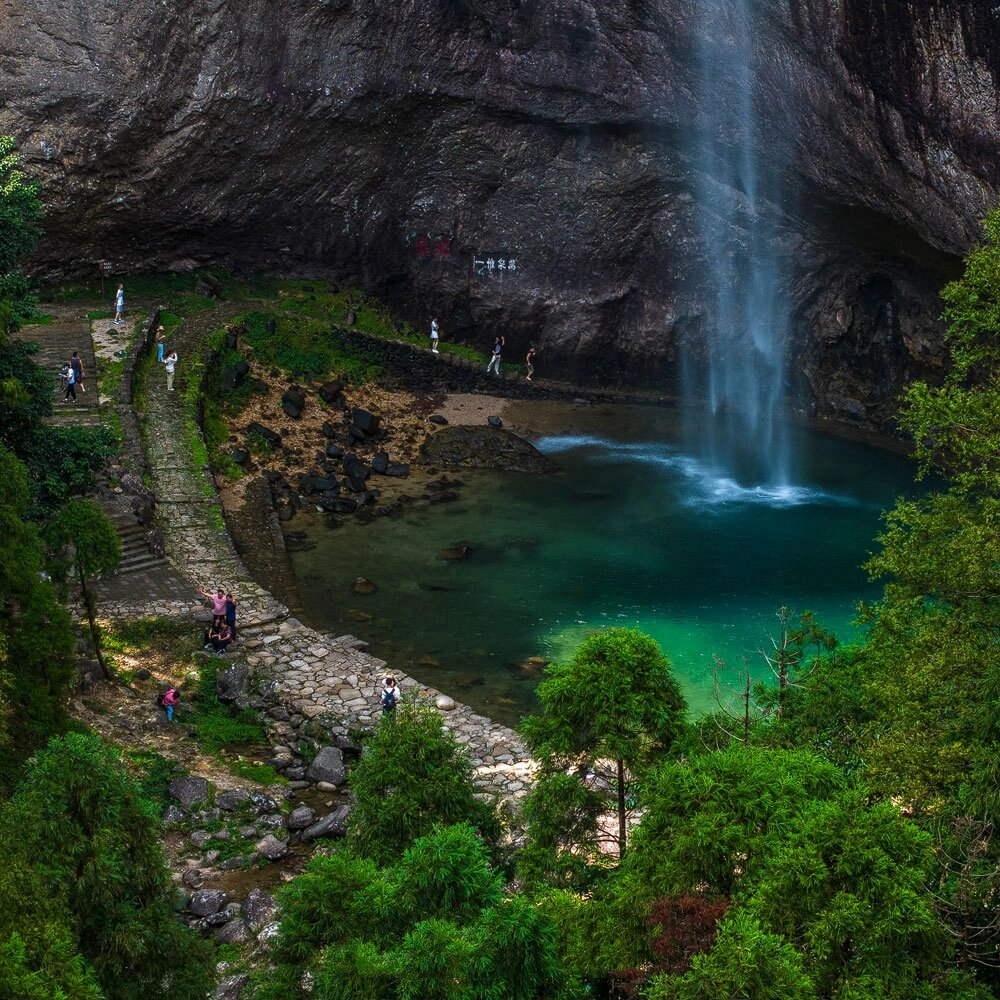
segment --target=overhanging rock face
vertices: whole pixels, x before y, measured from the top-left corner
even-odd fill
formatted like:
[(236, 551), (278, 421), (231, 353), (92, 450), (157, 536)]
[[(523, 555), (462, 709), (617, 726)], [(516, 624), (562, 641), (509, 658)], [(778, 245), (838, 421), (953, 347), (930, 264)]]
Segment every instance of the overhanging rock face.
[[(503, 330), (511, 355), (534, 338), (550, 372), (672, 385), (679, 341), (700, 342), (715, 316), (702, 279), (706, 257), (739, 245), (741, 190), (732, 189), (731, 233), (720, 246), (705, 246), (704, 181), (696, 175), (707, 145), (725, 156), (735, 137), (698, 134), (706, 102), (741, 100), (738, 78), (706, 90), (697, 56), (706, 38), (723, 51), (728, 39), (695, 0), (181, 0), (66, 4), (23, 0), (1, 6), (0, 130), (16, 134), (30, 172), (44, 179), (48, 213), (38, 273), (93, 273), (100, 259), (124, 269), (184, 268), (206, 263), (338, 273), (382, 293), (422, 324), (433, 307), (448, 337), (474, 336), (486, 347)], [(794, 196), (771, 207), (794, 319), (788, 351), (795, 397), (835, 418), (880, 424), (901, 382), (940, 363), (937, 289), (976, 236), (978, 220), (1000, 195), (997, 88), (1000, 19), (987, 4), (954, 0), (914, 3), (907, 17), (899, 0), (762, 0), (754, 6), (756, 46), (751, 96), (765, 157)]]

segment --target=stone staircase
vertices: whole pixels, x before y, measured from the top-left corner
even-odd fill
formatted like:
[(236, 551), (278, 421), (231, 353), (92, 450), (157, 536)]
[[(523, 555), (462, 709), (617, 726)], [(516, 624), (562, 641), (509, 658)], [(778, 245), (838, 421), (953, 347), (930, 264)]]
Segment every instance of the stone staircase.
[[(88, 322), (84, 320), (62, 320), (52, 323), (25, 326), (18, 335), (21, 340), (34, 342), (40, 347), (33, 360), (52, 375), (53, 411), (47, 422), (57, 426), (75, 425), (96, 427), (101, 424), (97, 375), (97, 364), (93, 349)], [(61, 370), (69, 361), (73, 351), (77, 351), (83, 365), (85, 393), (78, 386), (75, 401), (64, 402), (64, 382), (60, 376)]]
[(165, 559), (150, 550), (147, 541), (148, 528), (141, 525), (130, 515), (119, 515), (111, 518), (121, 539), (122, 549), (121, 561), (116, 571), (117, 576), (147, 571), (165, 565)]

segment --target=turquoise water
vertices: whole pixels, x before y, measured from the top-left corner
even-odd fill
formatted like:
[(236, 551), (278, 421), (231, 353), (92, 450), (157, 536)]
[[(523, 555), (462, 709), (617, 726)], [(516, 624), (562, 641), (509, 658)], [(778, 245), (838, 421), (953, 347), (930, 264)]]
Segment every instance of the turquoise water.
[[(306, 550), (291, 554), (308, 621), (362, 637), (389, 663), (507, 723), (533, 709), (536, 676), (518, 665), (527, 657), (564, 658), (591, 629), (614, 625), (636, 626), (652, 634), (671, 658), (693, 711), (707, 711), (734, 690), (745, 661), (755, 677), (769, 675), (759, 650), (769, 644), (779, 606), (812, 610), (844, 640), (852, 638), (855, 604), (879, 593), (859, 568), (873, 544), (881, 513), (899, 493), (912, 491), (912, 463), (875, 447), (803, 431), (793, 433), (799, 465), (792, 485), (764, 489), (684, 452), (676, 413), (636, 408), (573, 409), (525, 405), (507, 415), (507, 423), (540, 433), (535, 443), (559, 464), (559, 473), (537, 476), (461, 471), (460, 501), (432, 507), (419, 500), (398, 515), (329, 530), (320, 516), (298, 516), (289, 527), (307, 534)], [(447, 561), (441, 552), (461, 541), (472, 548), (467, 561)], [(354, 595), (350, 585), (361, 574), (379, 587), (369, 596)], [(713, 678), (713, 658), (722, 657), (721, 691)]]

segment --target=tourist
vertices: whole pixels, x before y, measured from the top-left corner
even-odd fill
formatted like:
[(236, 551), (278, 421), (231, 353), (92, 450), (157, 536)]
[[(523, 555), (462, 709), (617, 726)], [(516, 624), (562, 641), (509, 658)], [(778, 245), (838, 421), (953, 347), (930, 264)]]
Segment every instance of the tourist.
[(176, 365), (178, 360), (176, 351), (171, 350), (164, 360), (166, 373), (167, 391), (174, 391), (173, 383)]
[(157, 349), (157, 362), (162, 363), (164, 362), (165, 341), (164, 328), (161, 324), (157, 329), (156, 343)]
[(439, 345), (439, 325), (436, 317), (433, 317), (431, 323), (431, 331), (430, 336), (432, 353), (439, 353), (438, 347)]
[(213, 617), (225, 619), (226, 615), (227, 596), (224, 588), (219, 587), (215, 593), (199, 591), (198, 594), (211, 601), (213, 608)]
[(209, 643), (215, 653), (222, 653), (233, 641), (233, 636), (231, 630), (222, 617), (217, 617), (208, 633)]
[(63, 403), (68, 403), (71, 398), (74, 403), (76, 400), (76, 390), (75, 392), (76, 376), (71, 364), (67, 364), (63, 370), (62, 375), (66, 382)]
[(74, 351), (70, 361), (70, 365), (73, 371), (75, 378), (75, 385), (78, 385), (82, 392), (87, 392), (83, 381), (84, 376), (82, 363), (79, 357), (78, 351)]
[(124, 321), (123, 316), (125, 305), (124, 289), (122, 284), (118, 284), (115, 301), (115, 317), (114, 321), (115, 325), (122, 325)]
[(401, 697), (401, 691), (394, 676), (389, 675), (383, 681), (381, 695), (381, 703), (384, 715), (393, 713)]
[(233, 595), (227, 592), (226, 596), (225, 613), (225, 620), (232, 634), (234, 641), (236, 637), (236, 615), (237, 603)]
[(534, 371), (533, 361), (536, 351), (534, 344), (531, 344), (528, 351), (525, 359), (527, 372), (526, 375), (526, 381), (531, 382)]
[(167, 722), (173, 721), (174, 708), (180, 702), (180, 692), (175, 688), (171, 687), (160, 697), (159, 702), (160, 706), (165, 710)]
[(499, 334), (496, 338), (493, 350), (492, 357), (486, 370), (487, 375), (492, 369), (497, 377), (501, 377), (501, 360), (502, 350), (506, 340)]

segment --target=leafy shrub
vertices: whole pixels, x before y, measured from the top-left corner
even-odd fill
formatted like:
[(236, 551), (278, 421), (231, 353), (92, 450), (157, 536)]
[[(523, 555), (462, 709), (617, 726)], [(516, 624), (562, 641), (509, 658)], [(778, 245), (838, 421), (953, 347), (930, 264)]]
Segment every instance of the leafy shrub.
[(350, 784), (356, 798), (348, 835), (350, 844), (360, 854), (388, 864), (416, 839), (429, 833), (434, 824), (470, 822), (492, 840), (499, 832), (495, 813), (476, 798), (472, 779), (472, 769), (467, 753), (443, 725), (438, 713), (427, 707), (402, 704), (392, 716), (384, 716), (366, 746), (366, 751), (350, 774)]
[(220, 664), (206, 659), (201, 668), (197, 688), (193, 695), (194, 711), (192, 726), (196, 738), (206, 751), (214, 753), (228, 746), (258, 745), (264, 741), (265, 733), (259, 714), (251, 710), (241, 710), (230, 707), (219, 701), (216, 692), (216, 678)]

